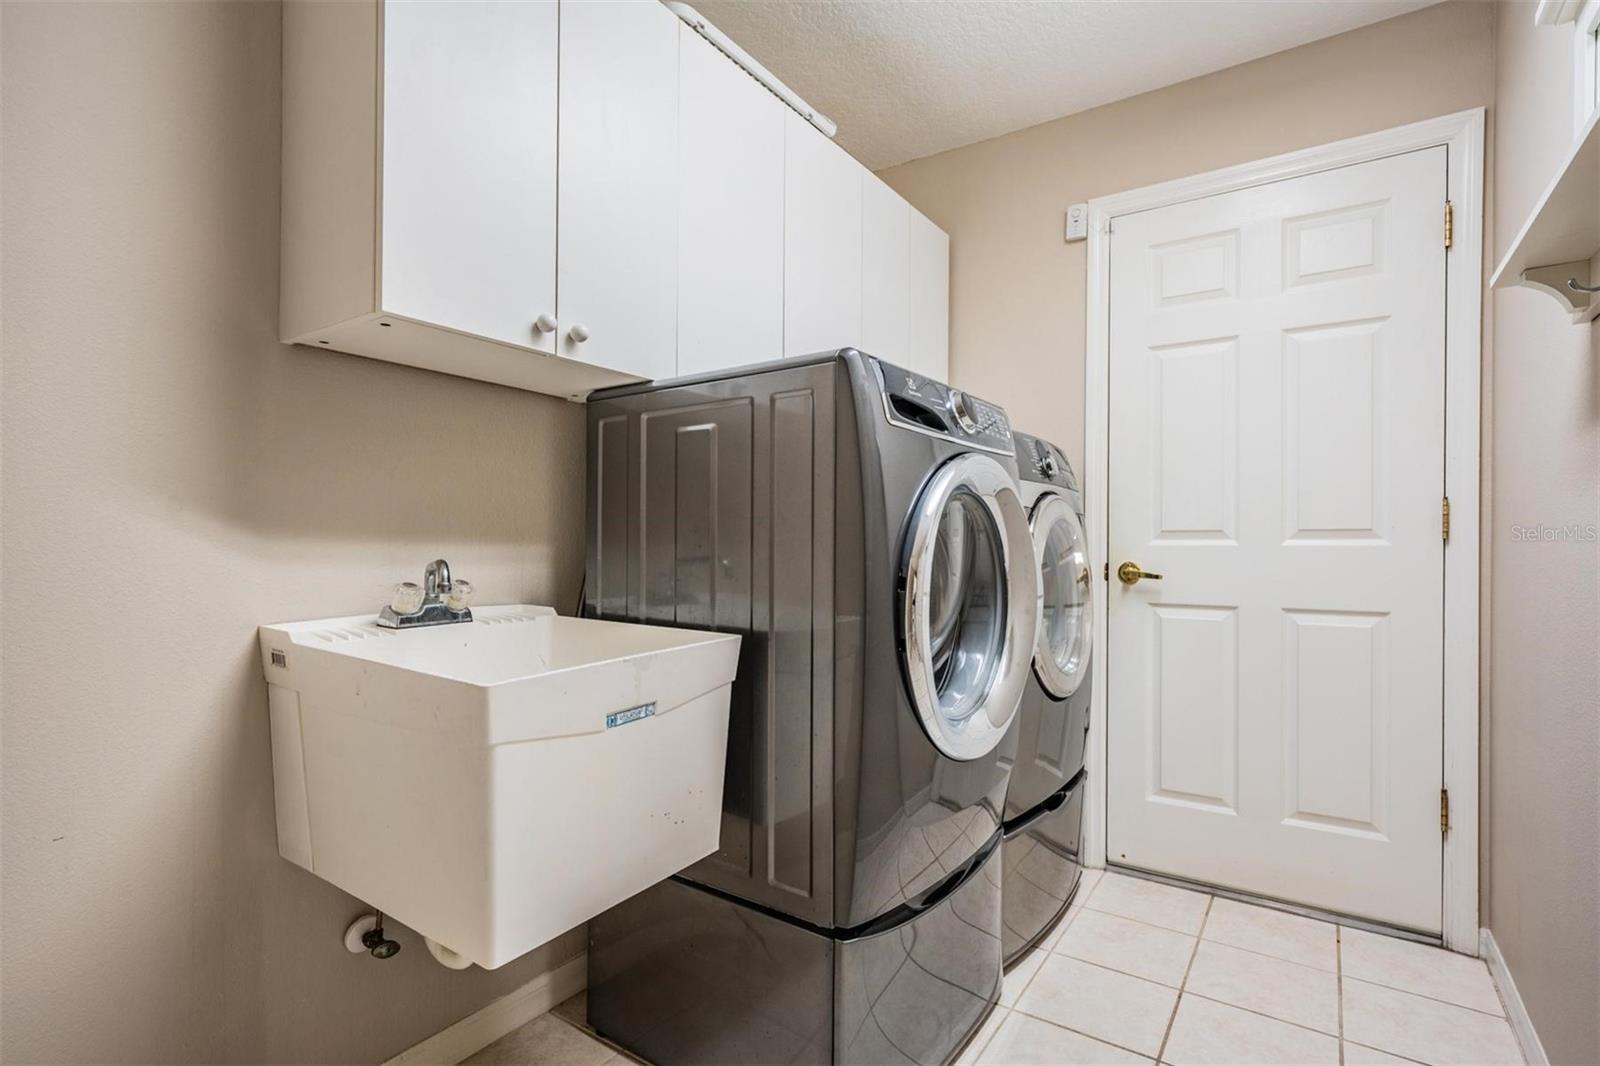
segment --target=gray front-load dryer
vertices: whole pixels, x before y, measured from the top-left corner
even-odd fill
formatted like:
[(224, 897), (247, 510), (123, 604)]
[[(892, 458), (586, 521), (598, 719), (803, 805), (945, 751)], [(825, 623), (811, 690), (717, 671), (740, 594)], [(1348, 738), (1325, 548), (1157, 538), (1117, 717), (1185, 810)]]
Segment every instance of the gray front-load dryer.
[(745, 637), (732, 701), (720, 851), (597, 918), (590, 926), (588, 1018), (600, 1033), (653, 1063), (941, 1063), (955, 1056), (997, 999), (1001, 971), (1000, 830), (1008, 774), (1000, 746), (1028, 681), (1038, 618), (1037, 580), (1008, 421), (1001, 409), (852, 350), (747, 368), (734, 375), (620, 388), (590, 397), (587, 613), (739, 632)]
[(1086, 736), (1089, 725), (1092, 595), (1096, 575), (1088, 554), (1081, 492), (1065, 456), (1051, 443), (1019, 432), (1014, 435), (1023, 499), (1028, 508), (1040, 571), (1041, 615), (1032, 678), (1002, 749), (1012, 765), (1004, 811), (1003, 947), (1006, 964), (1010, 966), (1047, 935), (1066, 910), (1079, 881)]

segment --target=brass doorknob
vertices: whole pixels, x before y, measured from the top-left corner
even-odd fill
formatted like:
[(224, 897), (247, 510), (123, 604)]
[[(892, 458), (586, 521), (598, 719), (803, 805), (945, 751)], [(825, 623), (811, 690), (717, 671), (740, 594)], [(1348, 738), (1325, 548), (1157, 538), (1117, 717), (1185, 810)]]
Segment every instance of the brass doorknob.
[(1138, 564), (1130, 561), (1121, 564), (1116, 572), (1120, 581), (1127, 585), (1133, 585), (1142, 579), (1157, 580), (1162, 580), (1163, 575), (1142, 570)]

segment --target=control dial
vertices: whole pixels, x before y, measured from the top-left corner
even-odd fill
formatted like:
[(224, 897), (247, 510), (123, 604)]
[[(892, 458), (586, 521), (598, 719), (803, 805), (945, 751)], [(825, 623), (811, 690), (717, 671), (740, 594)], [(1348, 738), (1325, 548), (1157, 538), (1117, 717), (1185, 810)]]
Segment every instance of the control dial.
[(1059, 468), (1054, 455), (1047, 452), (1041, 460), (1040, 465), (1041, 473), (1046, 477), (1053, 480), (1056, 478)]
[(963, 431), (970, 434), (978, 431), (978, 423), (972, 412), (970, 402), (965, 393), (956, 389), (951, 389), (949, 395), (948, 406), (958, 425)]

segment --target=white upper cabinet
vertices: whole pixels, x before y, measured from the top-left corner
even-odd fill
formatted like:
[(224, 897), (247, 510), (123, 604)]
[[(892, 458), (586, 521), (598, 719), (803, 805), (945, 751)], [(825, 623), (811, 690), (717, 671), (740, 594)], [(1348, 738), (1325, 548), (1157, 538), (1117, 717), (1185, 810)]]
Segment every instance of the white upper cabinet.
[(910, 368), (924, 376), (945, 382), (949, 382), (949, 236), (918, 212), (912, 209), (909, 219), (909, 320), (908, 325)]
[(786, 147), (784, 217), (784, 264), (783, 355), (793, 357), (849, 346), (865, 347), (862, 337), (862, 189), (864, 168), (798, 114), (785, 107)]
[(655, 0), (563, 2), (560, 19), (558, 259), (559, 355), (647, 378), (667, 378), (675, 374), (677, 341), (678, 133), (679, 19)]
[(784, 266), (785, 118), (790, 109), (686, 24), (679, 24), (679, 156), (677, 374), (684, 375), (779, 358), (784, 353)]
[(383, 23), (382, 311), (514, 345), (554, 352), (552, 335), (536, 328), (538, 317), (556, 314), (556, 109), (557, 5), (554, 1), (526, 3), (411, 2), (387, 4)]
[(898, 194), (872, 173), (862, 171), (862, 313), (861, 344), (865, 351), (904, 368), (911, 365), (909, 335), (909, 231), (912, 209)]
[(852, 346), (934, 377), (947, 377), (948, 240), (898, 195), (656, 0), (286, 0), (283, 16), (281, 339), (577, 399), (600, 387), (707, 372)]

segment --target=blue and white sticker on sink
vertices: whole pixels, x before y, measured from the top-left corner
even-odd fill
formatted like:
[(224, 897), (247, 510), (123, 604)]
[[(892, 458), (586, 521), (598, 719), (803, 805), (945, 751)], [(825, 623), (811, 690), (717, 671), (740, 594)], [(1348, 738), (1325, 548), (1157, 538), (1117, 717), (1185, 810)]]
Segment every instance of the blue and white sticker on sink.
[(625, 725), (654, 716), (656, 712), (656, 702), (651, 702), (620, 711), (607, 714), (606, 719), (606, 728), (610, 729)]

